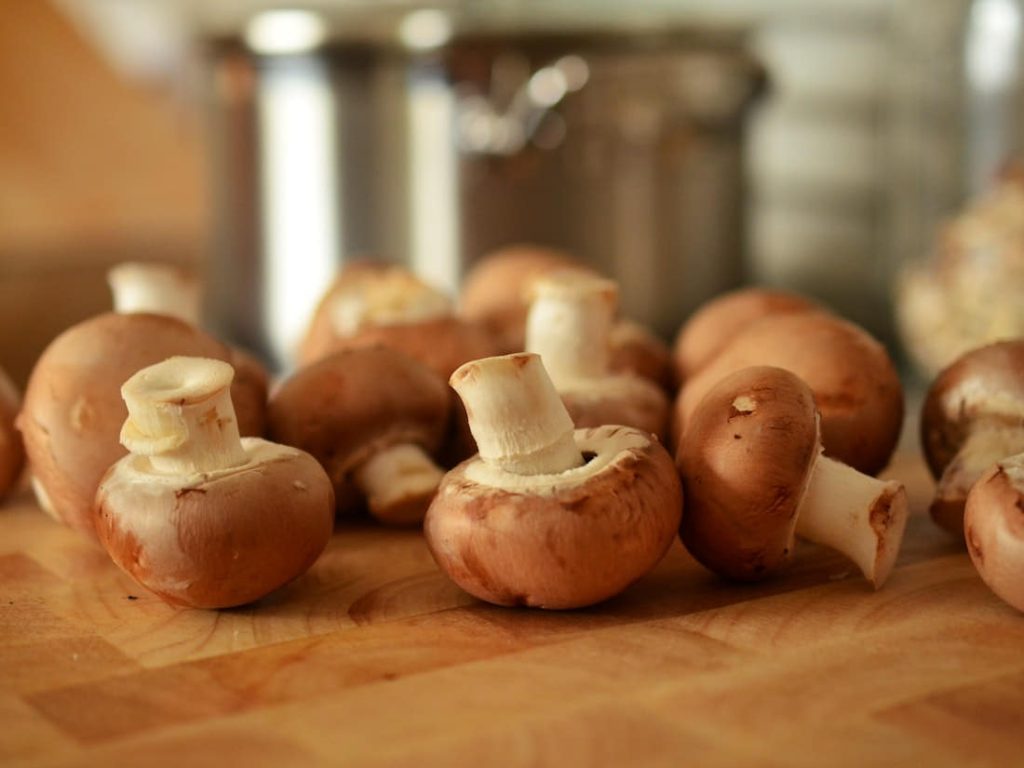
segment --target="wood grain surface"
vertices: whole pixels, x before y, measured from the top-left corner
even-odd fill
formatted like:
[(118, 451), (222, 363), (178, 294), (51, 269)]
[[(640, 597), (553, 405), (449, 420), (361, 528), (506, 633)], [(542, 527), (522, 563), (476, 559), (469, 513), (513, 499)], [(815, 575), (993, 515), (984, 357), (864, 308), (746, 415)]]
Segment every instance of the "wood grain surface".
[(208, 612), (171, 609), (124, 577), (98, 548), (48, 519), (23, 492), (0, 511), (0, 765), (274, 765), (797, 765), (1024, 765), (1024, 618), (994, 597), (977, 577), (965, 553), (924, 515), (931, 486), (918, 459), (904, 458), (889, 473), (908, 481), (914, 512), (897, 569), (885, 589), (875, 593), (841, 558), (808, 544), (785, 576), (758, 587), (726, 584), (703, 571), (677, 544), (657, 569), (617, 599), (588, 610), (560, 613), (488, 607), (450, 584), (432, 562), (419, 533), (355, 524), (340, 525), (327, 552), (307, 575), (259, 604), (239, 610)]

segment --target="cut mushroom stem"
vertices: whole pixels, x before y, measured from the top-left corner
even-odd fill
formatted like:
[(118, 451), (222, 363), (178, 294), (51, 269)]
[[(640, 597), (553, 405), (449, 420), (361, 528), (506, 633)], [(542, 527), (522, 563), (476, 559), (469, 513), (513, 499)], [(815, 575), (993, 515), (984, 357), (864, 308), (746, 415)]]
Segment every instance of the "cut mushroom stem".
[(112, 292), (115, 311), (122, 314), (144, 312), (174, 316), (193, 325), (199, 326), (201, 300), (199, 284), (193, 275), (182, 269), (172, 265), (157, 263), (128, 262), (117, 265), (108, 271), (107, 280)]
[(881, 587), (889, 576), (898, 553), (907, 516), (907, 499), (903, 488), (898, 482), (878, 480), (822, 455), (816, 461), (803, 499), (798, 509), (796, 533), (802, 537), (840, 552), (854, 562), (875, 588)]
[(371, 513), (386, 522), (403, 523), (417, 521), (422, 518), (422, 505), (417, 505), (409, 514), (415, 513), (415, 519), (403, 519), (403, 510), (410, 506), (405, 500), (421, 500), (434, 495), (444, 473), (422, 448), (413, 444), (399, 444), (376, 453), (354, 470), (353, 477), (356, 485), (365, 497)]
[(450, 383), (462, 400), (468, 416), (470, 428), (482, 459), (489, 464), (518, 475), (556, 474), (582, 465), (584, 461), (574, 439), (574, 425), (539, 356), (530, 352), (471, 361), (453, 372)]
[(550, 275), (534, 283), (526, 330), (526, 350), (539, 355), (556, 388), (570, 382), (607, 376), (610, 369), (610, 337), (617, 305), (618, 291), (614, 282), (575, 270), (567, 270)]
[(121, 432), (121, 442), (131, 453), (148, 457), (154, 472), (182, 476), (215, 471), (245, 464), (249, 460), (242, 447), (236, 418), (230, 395), (230, 387), (234, 372), (230, 365), (219, 360), (187, 357), (173, 357), (138, 372), (125, 382), (121, 391), (129, 413)]

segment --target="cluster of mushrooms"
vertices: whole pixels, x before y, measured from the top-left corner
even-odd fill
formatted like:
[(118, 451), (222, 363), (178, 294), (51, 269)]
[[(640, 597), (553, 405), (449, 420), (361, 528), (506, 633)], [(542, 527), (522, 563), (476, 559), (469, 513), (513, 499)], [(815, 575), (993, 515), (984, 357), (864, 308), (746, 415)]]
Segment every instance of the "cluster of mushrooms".
[[(561, 609), (592, 605), (619, 593), (657, 565), (677, 536), (700, 563), (726, 579), (756, 582), (786, 568), (801, 537), (843, 553), (876, 589), (888, 579), (908, 520), (906, 494), (901, 484), (873, 477), (889, 463), (902, 423), (904, 393), (886, 350), (861, 329), (796, 295), (752, 287), (710, 301), (685, 324), (671, 349), (638, 324), (619, 318), (617, 285), (564, 253), (520, 245), (488, 255), (467, 276), (458, 304), (403, 268), (357, 261), (344, 268), (316, 308), (292, 375), (274, 383), (258, 361), (198, 328), (198, 285), (175, 269), (158, 265), (123, 265), (110, 274), (116, 310), (75, 325), (54, 340), (39, 359), (20, 405), (10, 383), (0, 378), (0, 495), (14, 486), (26, 457), (38, 502), (53, 517), (101, 543), (118, 566), (168, 603), (218, 609), (255, 601), (303, 574), (327, 547), (336, 515), (367, 513), (384, 525), (420, 526), (441, 570), (466, 591), (490, 603)], [(1000, 343), (968, 354), (937, 377), (924, 409), (922, 433), (927, 459), (940, 482), (932, 513), (941, 526), (963, 533), (972, 559), (994, 592), (1024, 610), (1024, 455), (1024, 370), (1024, 341)]]

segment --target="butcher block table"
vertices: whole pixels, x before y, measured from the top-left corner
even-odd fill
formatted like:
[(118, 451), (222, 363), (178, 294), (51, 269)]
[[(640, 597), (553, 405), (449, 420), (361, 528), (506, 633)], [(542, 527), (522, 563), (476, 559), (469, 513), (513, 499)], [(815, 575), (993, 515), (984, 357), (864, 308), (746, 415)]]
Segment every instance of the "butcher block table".
[(901, 458), (889, 473), (908, 482), (914, 511), (897, 568), (885, 588), (877, 593), (840, 558), (806, 544), (785, 576), (756, 587), (726, 584), (705, 572), (676, 543), (660, 567), (620, 597), (593, 609), (559, 613), (488, 606), (462, 593), (437, 570), (418, 532), (382, 529), (368, 524), (340, 524), (326, 553), (306, 576), (257, 605), (230, 611), (194, 611), (169, 608), (116, 570), (102, 550), (46, 518), (24, 491), (0, 509), (0, 764), (109, 766), (456, 765), (689, 765), (906, 766), (1024, 765), (1024, 618), (992, 596), (958, 545), (929, 523), (925, 512), (931, 485), (918, 458)]

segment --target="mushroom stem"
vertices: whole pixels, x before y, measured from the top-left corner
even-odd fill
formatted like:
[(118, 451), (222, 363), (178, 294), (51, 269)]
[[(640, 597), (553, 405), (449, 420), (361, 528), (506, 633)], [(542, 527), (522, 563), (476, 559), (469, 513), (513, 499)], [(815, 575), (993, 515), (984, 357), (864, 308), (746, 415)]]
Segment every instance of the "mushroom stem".
[(200, 293), (198, 281), (186, 271), (169, 264), (134, 262), (118, 264), (107, 272), (107, 280), (112, 292), (115, 312), (122, 314), (144, 312), (174, 316), (193, 325), (199, 325), (200, 313)]
[(1024, 451), (1024, 431), (1017, 424), (1009, 425), (1003, 422), (994, 424), (979, 423), (967, 436), (956, 455), (947, 466), (938, 482), (936, 494), (936, 505), (955, 505), (959, 517), (971, 487), (991, 467), (1002, 459)]
[(610, 339), (617, 302), (617, 288), (614, 282), (575, 271), (563, 271), (544, 278), (535, 282), (526, 327), (526, 350), (541, 356), (543, 363), (556, 387), (561, 387), (570, 382), (607, 376), (610, 368)]
[(383, 325), (418, 322), (452, 314), (452, 302), (446, 294), (423, 282), (404, 269), (395, 268), (368, 274), (345, 287), (329, 300), (328, 313), (332, 330), (339, 336), (351, 336), (367, 325)]
[(505, 356), (486, 358), (466, 363), (453, 373), (450, 382), (465, 406), (471, 431), (483, 462), (512, 473), (522, 475), (555, 474), (583, 465), (584, 459), (574, 440), (574, 424), (537, 354), (519, 353)]
[[(432, 496), (441, 481), (444, 473), (420, 446), (413, 444), (400, 444), (385, 449), (373, 455), (354, 470), (353, 479), (357, 487), (366, 498), (370, 511), (380, 519), (387, 510), (395, 508), (405, 499), (416, 497), (420, 498)], [(405, 522), (400, 519), (389, 522)]]
[(907, 517), (907, 502), (904, 487), (895, 481), (882, 481), (858, 472), (846, 465), (820, 455), (813, 468), (806, 492), (797, 511), (798, 518), (796, 532), (799, 536), (841, 552), (854, 562), (875, 588), (881, 587), (891, 571), (898, 553)]
[(121, 442), (131, 453), (148, 457), (152, 470), (161, 474), (186, 475), (216, 471), (245, 464), (248, 458), (242, 447), (236, 418), (230, 395), (230, 387), (234, 372), (229, 364), (213, 359), (182, 357), (173, 357), (135, 373), (122, 387), (121, 392), (129, 413), (121, 432)]

